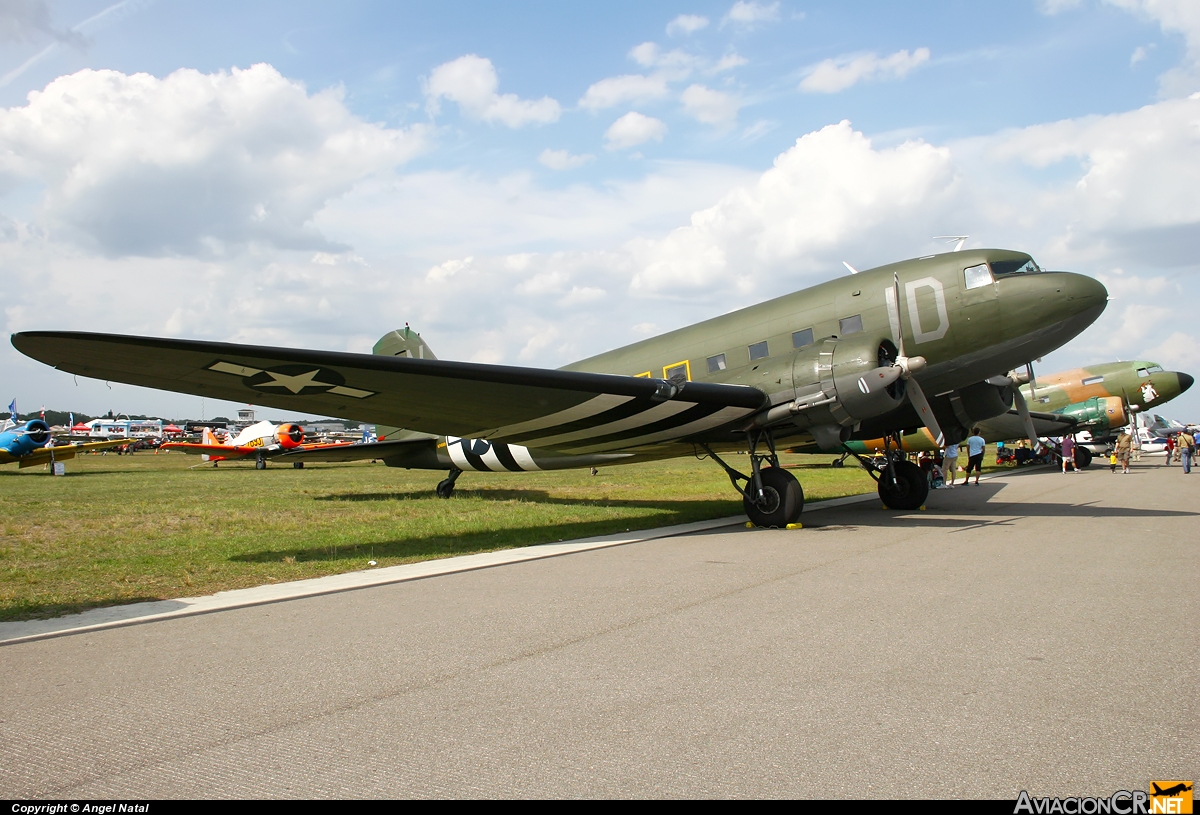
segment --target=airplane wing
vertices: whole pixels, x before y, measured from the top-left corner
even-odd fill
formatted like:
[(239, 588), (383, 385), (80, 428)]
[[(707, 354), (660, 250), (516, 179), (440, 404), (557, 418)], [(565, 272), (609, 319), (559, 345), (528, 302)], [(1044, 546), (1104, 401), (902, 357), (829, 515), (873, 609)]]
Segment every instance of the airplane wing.
[(97, 442), (38, 448), (26, 456), (16, 457), (12, 456), (6, 451), (0, 450), (0, 465), (17, 462), (19, 468), (48, 464), (51, 460), (58, 461), (64, 461), (72, 458), (81, 453), (103, 450), (129, 444), (131, 440), (123, 439)]
[(432, 446), (436, 444), (436, 439), (419, 438), (415, 439), (388, 440), (375, 442), (318, 446), (310, 448), (295, 448), (277, 457), (284, 461), (325, 462), (348, 462), (378, 459), (383, 459), (416, 446)]
[(685, 438), (728, 423), (759, 410), (768, 399), (762, 391), (746, 386), (690, 382), (682, 384), (651, 378), (449, 361), (77, 332), (24, 332), (12, 335), (12, 344), (24, 354), (67, 372), (110, 381), (303, 412), (330, 415), (436, 434), (511, 442), (527, 446), (593, 452)]
[[(990, 441), (1026, 438), (1026, 430), (1018, 412), (1014, 409), (1005, 413), (979, 423), (983, 437)], [(1030, 415), (1039, 437), (1061, 436), (1076, 430), (1078, 423), (1074, 418), (1064, 415), (1031, 411)]]

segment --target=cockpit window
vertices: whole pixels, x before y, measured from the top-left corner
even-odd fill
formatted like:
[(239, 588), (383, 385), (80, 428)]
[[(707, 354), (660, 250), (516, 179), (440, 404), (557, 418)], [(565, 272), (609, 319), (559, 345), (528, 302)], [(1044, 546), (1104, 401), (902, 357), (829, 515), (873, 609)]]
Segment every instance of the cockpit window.
[(982, 287), (993, 283), (993, 279), (991, 273), (988, 268), (987, 264), (980, 264), (964, 269), (964, 280), (966, 290)]
[(1030, 258), (1024, 261), (1018, 260), (992, 261), (990, 265), (995, 276), (1000, 277), (1018, 274), (1042, 273), (1042, 269)]
[(1163, 372), (1163, 368), (1158, 365), (1153, 365), (1147, 368), (1148, 373), (1154, 373)]

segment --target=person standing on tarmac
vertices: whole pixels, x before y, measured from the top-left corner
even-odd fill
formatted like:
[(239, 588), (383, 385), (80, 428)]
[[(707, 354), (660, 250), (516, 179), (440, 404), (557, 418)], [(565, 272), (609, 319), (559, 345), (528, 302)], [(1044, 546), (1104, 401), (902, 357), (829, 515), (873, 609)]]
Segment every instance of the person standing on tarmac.
[(943, 454), (943, 465), (942, 469), (945, 480), (946, 488), (953, 488), (955, 485), (959, 449), (957, 444), (950, 444), (945, 447)]
[(1079, 470), (1075, 463), (1075, 442), (1072, 435), (1067, 435), (1062, 438), (1061, 444), (1062, 470), (1063, 474), (1067, 474), (1068, 461), (1074, 471), (1078, 474)]
[(972, 430), (972, 435), (967, 439), (968, 453), (969, 457), (966, 475), (965, 483), (969, 483), (970, 474), (974, 468), (976, 476), (975, 485), (979, 486), (979, 481), (986, 443), (984, 439), (980, 434), (980, 429), (977, 427)]
[(1195, 438), (1185, 430), (1176, 435), (1176, 443), (1180, 450), (1182, 467), (1184, 474), (1190, 473), (1192, 461), (1195, 453)]
[(1117, 440), (1116, 449), (1117, 460), (1122, 464), (1122, 474), (1128, 474), (1132, 445), (1132, 437), (1127, 429), (1120, 434)]

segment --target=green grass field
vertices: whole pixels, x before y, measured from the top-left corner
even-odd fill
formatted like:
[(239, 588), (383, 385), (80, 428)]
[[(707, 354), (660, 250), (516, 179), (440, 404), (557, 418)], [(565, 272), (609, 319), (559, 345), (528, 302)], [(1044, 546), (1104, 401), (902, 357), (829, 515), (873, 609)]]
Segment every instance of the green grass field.
[[(143, 452), (133, 456), (84, 456), (66, 463), (67, 477), (50, 477), (44, 468), (0, 469), (0, 507), (4, 527), (0, 545), (0, 621), (49, 617), (105, 605), (189, 596), (363, 569), (372, 558), (384, 566), (740, 514), (741, 502), (721, 469), (712, 462), (687, 459), (604, 468), (594, 477), (585, 470), (523, 474), (464, 473), (453, 500), (436, 499), (432, 489), (445, 474), (387, 468), (381, 464), (309, 465), (302, 471), (279, 465), (257, 472), (250, 463), (198, 466), (196, 457)], [(874, 490), (874, 482), (858, 467), (830, 468), (831, 456), (783, 456), (784, 466), (795, 467), (809, 501)], [(747, 459), (735, 456), (731, 463), (743, 468)]]

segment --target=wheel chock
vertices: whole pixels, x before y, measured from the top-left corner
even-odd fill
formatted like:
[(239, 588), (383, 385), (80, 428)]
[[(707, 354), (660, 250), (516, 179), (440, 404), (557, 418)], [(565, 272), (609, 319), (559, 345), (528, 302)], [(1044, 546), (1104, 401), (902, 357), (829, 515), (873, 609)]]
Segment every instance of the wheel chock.
[(748, 521), (747, 521), (745, 525), (746, 529), (751, 529), (755, 528), (755, 526), (752, 522)]
[(921, 511), (926, 511), (926, 507), (927, 506), (923, 505), (919, 507), (920, 512)]
[(786, 529), (791, 530), (796, 530), (803, 529), (803, 524), (799, 523), (792, 523), (786, 525)]

